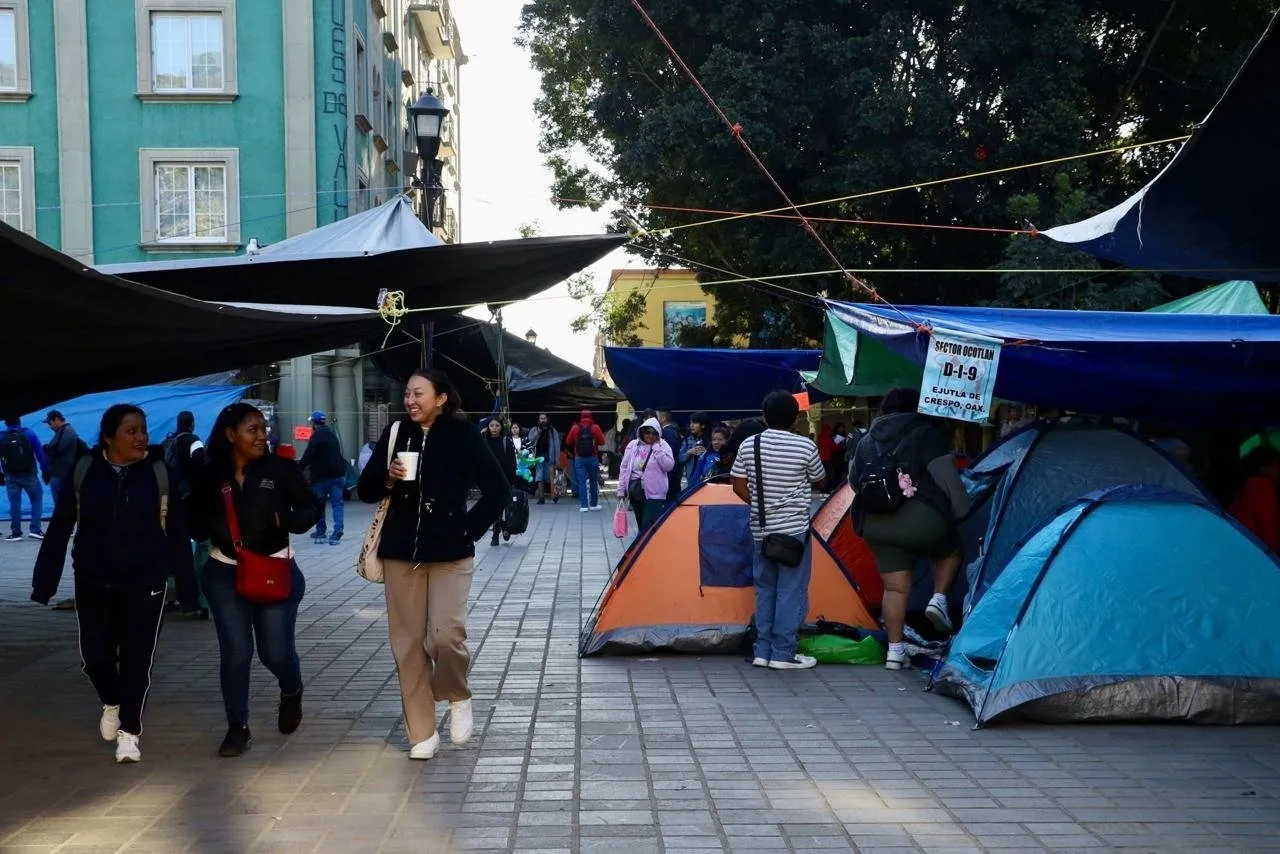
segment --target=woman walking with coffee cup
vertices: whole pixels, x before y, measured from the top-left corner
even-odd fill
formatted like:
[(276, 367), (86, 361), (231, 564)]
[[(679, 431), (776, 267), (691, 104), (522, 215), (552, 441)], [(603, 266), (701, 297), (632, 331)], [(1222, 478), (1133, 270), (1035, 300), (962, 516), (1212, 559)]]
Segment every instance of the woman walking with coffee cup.
[[(414, 372), (406, 386), (404, 401), (407, 419), (385, 430), (357, 485), (360, 499), (375, 504), (390, 496), (377, 555), (383, 561), (390, 641), (396, 663), (412, 759), (430, 760), (439, 750), (435, 704), (439, 699), (450, 702), (450, 738), (455, 745), (468, 742), (473, 730), (471, 695), (467, 682), (468, 658), (465, 617), (473, 570), (474, 546), (501, 515), (507, 496), (507, 480), (479, 432), (458, 414), (462, 400), (444, 372), (427, 369)], [(481, 499), (468, 511), (468, 492), (473, 485), (480, 489)]]

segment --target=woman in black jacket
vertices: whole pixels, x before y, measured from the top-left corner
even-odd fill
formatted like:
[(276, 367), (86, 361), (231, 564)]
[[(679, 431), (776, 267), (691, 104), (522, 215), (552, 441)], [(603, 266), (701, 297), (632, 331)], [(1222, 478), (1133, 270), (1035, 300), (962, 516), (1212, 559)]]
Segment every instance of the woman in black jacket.
[[(389, 449), (392, 428), (385, 430), (358, 483), (358, 494), (363, 501), (373, 504), (391, 496), (388, 511), (382, 528), (378, 556), (383, 559), (390, 642), (397, 666), (412, 759), (431, 759), (439, 749), (435, 705), (437, 699), (450, 701), (450, 736), (454, 744), (464, 744), (472, 735), (473, 719), (467, 676), (469, 654), (466, 645), (465, 615), (473, 568), (474, 545), (500, 516), (506, 500), (507, 482), (500, 466), (475, 427), (457, 415), (462, 400), (446, 375), (436, 369), (415, 371), (406, 385), (404, 402), (408, 417), (397, 425), (395, 444)], [(466, 507), (470, 486), (478, 486), (482, 496), (470, 510)], [(389, 450), (396, 458), (388, 468)]]
[(110, 406), (101, 421), (99, 446), (76, 462), (55, 499), (54, 515), (34, 566), (32, 600), (46, 605), (59, 586), (69, 540), (75, 530), (72, 550), (80, 650), (84, 669), (101, 700), (100, 734), (105, 741), (115, 741), (117, 763), (140, 761), (141, 718), (149, 688), (154, 653), (163, 617), (168, 576), (175, 577), (183, 610), (192, 613), (199, 605), (185, 512), (175, 493), (179, 473), (166, 467), (160, 447), (149, 447), (144, 411), (133, 405)]
[[(506, 479), (508, 487), (514, 486), (516, 482), (516, 452), (512, 435), (504, 433), (500, 420), (496, 418), (489, 418), (483, 435), (488, 448), (498, 462)], [(504, 527), (504, 520), (501, 513), (492, 528), (491, 546), (498, 546)]]
[[(229, 730), (218, 751), (224, 757), (240, 756), (251, 744), (248, 703), (250, 667), (256, 642), (259, 659), (279, 681), (281, 696), (278, 712), (278, 730), (286, 735), (295, 731), (302, 720), (302, 677), (295, 641), (296, 616), (306, 583), (296, 562), (292, 562), (288, 600), (264, 605), (245, 598), (236, 590), (237, 546), (260, 555), (293, 559), (289, 533), (306, 534), (324, 511), (294, 461), (267, 453), (267, 429), (263, 414), (250, 404), (236, 403), (222, 410), (209, 438), (206, 466), (195, 476), (190, 499), (193, 538), (211, 541), (210, 556), (201, 576), (219, 640), (221, 687)], [(241, 536), (239, 544), (233, 540), (223, 491), (228, 489)]]

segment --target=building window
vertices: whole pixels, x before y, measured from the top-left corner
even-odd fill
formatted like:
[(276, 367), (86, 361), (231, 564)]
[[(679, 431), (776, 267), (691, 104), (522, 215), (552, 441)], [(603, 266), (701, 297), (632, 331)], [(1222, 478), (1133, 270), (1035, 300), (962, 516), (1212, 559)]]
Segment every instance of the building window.
[(238, 168), (238, 151), (234, 149), (143, 149), (140, 153), (142, 200), (142, 242), (145, 248), (163, 251), (172, 248), (188, 248), (194, 250), (211, 247), (236, 248), (240, 243)]
[(0, 147), (0, 221), (20, 231), (35, 235), (34, 171), (34, 147)]
[(367, 116), (369, 111), (369, 76), (367, 56), (363, 40), (357, 32), (356, 39), (356, 114)]
[(138, 20), (138, 95), (145, 100), (166, 100), (227, 101), (236, 97), (235, 50), (235, 0), (135, 0)]
[(0, 102), (26, 101), (31, 95), (29, 55), (29, 42), (27, 20), (27, 0), (0, 0)]

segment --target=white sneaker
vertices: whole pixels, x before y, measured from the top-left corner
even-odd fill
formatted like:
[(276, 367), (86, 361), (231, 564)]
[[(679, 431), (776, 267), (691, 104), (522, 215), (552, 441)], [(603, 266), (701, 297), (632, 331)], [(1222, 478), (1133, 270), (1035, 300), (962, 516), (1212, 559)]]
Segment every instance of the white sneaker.
[(949, 615), (945, 607), (939, 605), (933, 601), (930, 601), (925, 610), (925, 615), (936, 630), (946, 634), (951, 634), (953, 631), (953, 625)]
[(909, 667), (909, 657), (906, 651), (896, 652), (891, 649), (887, 655), (885, 666), (886, 670), (899, 671)]
[(100, 733), (103, 740), (108, 742), (116, 741), (120, 728), (119, 705), (103, 705), (100, 721)]
[(586, 513), (590, 512), (590, 508), (588, 507), (580, 507), (580, 513)]
[(756, 667), (765, 668), (769, 667), (770, 663), (769, 659), (762, 657), (755, 657), (752, 662), (752, 666)]
[(785, 670), (789, 670), (793, 669), (797, 670), (810, 669), (817, 665), (817, 660), (813, 657), (799, 654), (795, 654), (790, 661), (783, 661), (773, 660), (769, 661), (767, 666), (771, 669)]
[(468, 700), (450, 703), (450, 734), (451, 742), (455, 745), (462, 745), (467, 743), (472, 736), (474, 727), (472, 701)]
[(140, 761), (141, 757), (139, 746), (139, 736), (122, 730), (118, 732), (116, 740), (117, 744), (115, 755), (116, 764), (125, 763), (135, 763)]
[(590, 512), (602, 511), (602, 506), (598, 504), (588, 508)]
[(412, 746), (409, 752), (409, 758), (412, 760), (430, 760), (437, 754), (440, 746), (440, 738), (438, 733), (435, 733), (428, 739)]

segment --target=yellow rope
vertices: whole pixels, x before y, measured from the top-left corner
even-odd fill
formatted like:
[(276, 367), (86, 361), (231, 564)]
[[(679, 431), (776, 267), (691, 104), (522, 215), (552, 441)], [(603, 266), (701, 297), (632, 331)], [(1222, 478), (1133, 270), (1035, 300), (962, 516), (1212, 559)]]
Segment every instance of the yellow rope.
[[(870, 191), (799, 204), (797, 208), (805, 208), (854, 200), (913, 189), (921, 189), (953, 182), (1001, 174), (1026, 169), (1041, 167), (1098, 156), (1121, 153), (1140, 148), (1185, 141), (1190, 138), (1190, 134), (1159, 140), (1118, 146), (1102, 150), (1054, 158), (1027, 164), (1005, 167), (883, 189)], [(791, 207), (780, 207), (774, 209), (728, 216), (696, 222), (656, 229), (660, 233), (669, 233), (685, 229), (792, 211)]]

